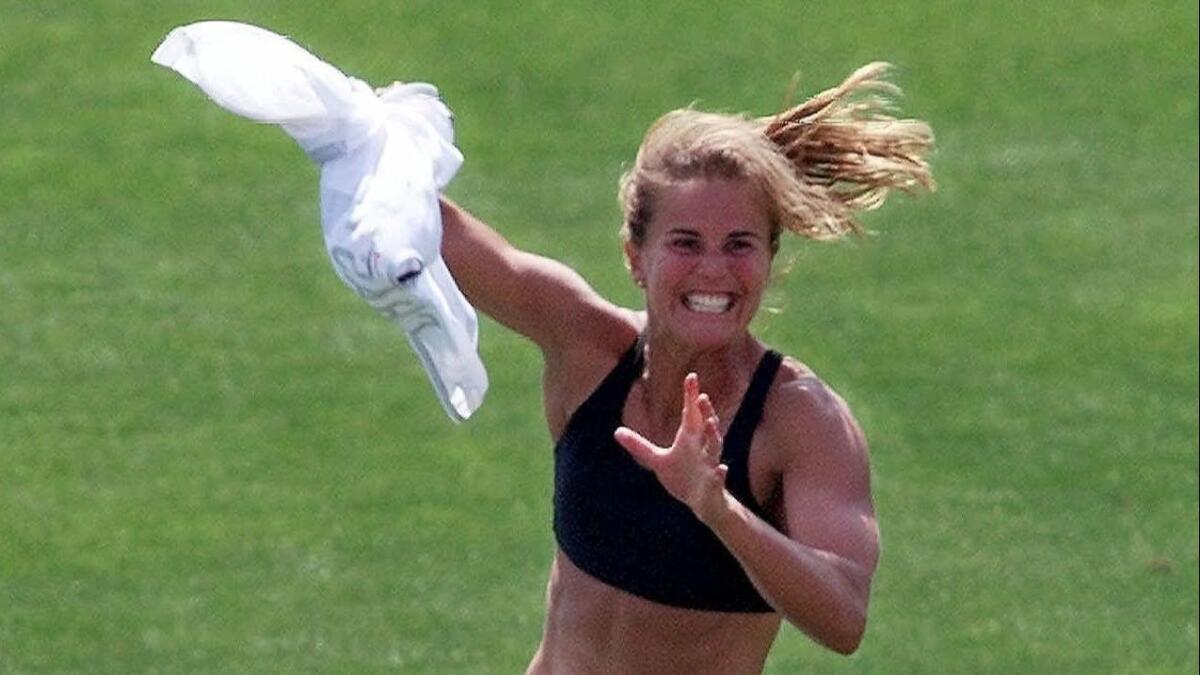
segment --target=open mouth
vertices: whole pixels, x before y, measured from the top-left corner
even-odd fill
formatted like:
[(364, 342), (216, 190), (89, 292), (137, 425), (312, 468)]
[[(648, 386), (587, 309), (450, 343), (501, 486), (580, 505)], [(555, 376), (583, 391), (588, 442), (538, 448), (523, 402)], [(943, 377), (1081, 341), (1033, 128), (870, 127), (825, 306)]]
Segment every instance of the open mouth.
[(691, 311), (707, 314), (721, 314), (727, 312), (733, 304), (733, 296), (725, 293), (689, 293), (683, 299), (684, 305)]

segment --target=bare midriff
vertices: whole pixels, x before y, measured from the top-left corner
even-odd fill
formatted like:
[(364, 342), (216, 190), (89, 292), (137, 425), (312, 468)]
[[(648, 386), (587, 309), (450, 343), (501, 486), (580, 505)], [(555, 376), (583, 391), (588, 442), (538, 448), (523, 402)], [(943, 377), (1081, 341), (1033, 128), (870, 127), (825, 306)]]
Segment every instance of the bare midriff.
[(531, 675), (638, 673), (702, 675), (708, 673), (725, 675), (760, 674), (780, 624), (779, 614), (714, 612), (673, 607), (649, 601), (608, 585), (580, 570), (559, 550), (552, 565), (547, 592), (547, 612), (542, 642), (527, 671)]

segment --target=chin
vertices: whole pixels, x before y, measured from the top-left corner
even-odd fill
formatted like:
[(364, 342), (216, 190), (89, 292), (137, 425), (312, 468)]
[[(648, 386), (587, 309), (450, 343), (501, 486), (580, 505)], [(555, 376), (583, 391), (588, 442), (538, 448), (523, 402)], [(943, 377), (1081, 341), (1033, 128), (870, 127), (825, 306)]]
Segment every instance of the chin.
[(739, 321), (731, 317), (720, 317), (727, 320), (714, 320), (710, 317), (700, 321), (690, 321), (683, 325), (679, 326), (675, 332), (683, 342), (696, 349), (706, 351), (723, 347), (731, 344), (745, 336), (748, 330), (748, 322)]

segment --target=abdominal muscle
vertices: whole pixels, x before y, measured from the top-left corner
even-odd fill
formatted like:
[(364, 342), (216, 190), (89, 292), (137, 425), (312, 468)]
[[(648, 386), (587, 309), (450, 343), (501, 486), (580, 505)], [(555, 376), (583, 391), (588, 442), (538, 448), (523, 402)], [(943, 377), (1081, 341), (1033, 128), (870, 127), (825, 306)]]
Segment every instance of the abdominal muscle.
[(781, 621), (776, 613), (729, 613), (677, 608), (649, 601), (608, 585), (580, 570), (559, 550), (552, 565), (547, 592), (547, 613), (542, 642), (528, 669), (527, 675), (614, 673), (747, 674), (760, 673)]

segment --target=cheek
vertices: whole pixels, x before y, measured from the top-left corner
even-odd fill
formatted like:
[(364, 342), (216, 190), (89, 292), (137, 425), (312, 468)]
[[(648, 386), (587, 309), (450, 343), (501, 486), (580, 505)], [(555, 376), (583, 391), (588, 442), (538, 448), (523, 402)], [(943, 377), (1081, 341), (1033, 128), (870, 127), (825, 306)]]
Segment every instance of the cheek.
[(648, 278), (667, 281), (685, 275), (690, 267), (688, 261), (664, 252), (660, 252), (648, 257), (645, 261), (646, 265), (645, 270)]
[(765, 287), (770, 278), (771, 266), (771, 260), (765, 257), (761, 258), (756, 256), (740, 260), (732, 266), (735, 274), (742, 283), (748, 287)]

